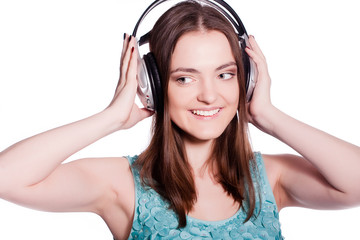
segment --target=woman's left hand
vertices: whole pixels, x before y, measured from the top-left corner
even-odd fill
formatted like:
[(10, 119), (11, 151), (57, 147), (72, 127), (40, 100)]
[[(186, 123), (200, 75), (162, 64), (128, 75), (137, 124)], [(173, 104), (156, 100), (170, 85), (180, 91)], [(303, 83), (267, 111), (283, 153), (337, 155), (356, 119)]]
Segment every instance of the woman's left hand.
[(251, 101), (247, 103), (248, 121), (257, 127), (261, 130), (268, 133), (271, 128), (271, 124), (266, 120), (266, 116), (272, 112), (274, 108), (271, 102), (270, 93), (271, 80), (269, 74), (266, 59), (260, 48), (252, 35), (249, 37), (250, 47), (252, 48), (247, 47), (246, 50), (247, 53), (256, 65), (256, 71), (255, 80), (256, 84)]

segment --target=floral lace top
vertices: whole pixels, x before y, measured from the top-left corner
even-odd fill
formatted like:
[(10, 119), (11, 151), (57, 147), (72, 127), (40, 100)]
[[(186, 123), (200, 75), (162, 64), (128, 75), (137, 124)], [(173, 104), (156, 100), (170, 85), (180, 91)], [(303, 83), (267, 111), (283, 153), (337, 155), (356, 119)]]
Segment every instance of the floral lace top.
[[(260, 214), (256, 217), (252, 217), (249, 221), (243, 223), (246, 218), (246, 213), (241, 207), (236, 214), (226, 220), (218, 221), (206, 221), (197, 219), (187, 216), (187, 223), (186, 227), (178, 229), (178, 222), (176, 214), (170, 209), (168, 209), (169, 203), (165, 200), (154, 190), (148, 187), (142, 187), (140, 179), (139, 172), (136, 168), (132, 167), (132, 171), (135, 184), (136, 201), (134, 218), (131, 232), (128, 239), (147, 239), (151, 240), (162, 239), (189, 239), (187, 240), (210, 239), (265, 240), (279, 240), (283, 239), (281, 232), (279, 220), (279, 216), (272, 190), (268, 181), (262, 157), (260, 153), (255, 153), (257, 165), (260, 174), (258, 182), (260, 186), (255, 183), (255, 189), (259, 188), (261, 191), (261, 209), (259, 213), (260, 202), (257, 197), (255, 212)], [(126, 157), (129, 161), (130, 165), (137, 159), (137, 155), (133, 157)]]

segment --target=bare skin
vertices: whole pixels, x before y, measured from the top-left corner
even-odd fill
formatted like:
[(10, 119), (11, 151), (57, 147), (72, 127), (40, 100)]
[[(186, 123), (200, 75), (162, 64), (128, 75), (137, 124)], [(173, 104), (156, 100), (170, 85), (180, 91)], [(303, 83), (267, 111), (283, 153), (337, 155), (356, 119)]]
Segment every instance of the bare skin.
[[(126, 158), (86, 158), (63, 164), (68, 157), (94, 142), (114, 132), (131, 127), (145, 118), (150, 117), (152, 113), (136, 106), (134, 102), (137, 84), (136, 77), (136, 54), (135, 41), (128, 36), (124, 42), (120, 71), (120, 78), (113, 100), (105, 110), (82, 120), (44, 132), (14, 144), (0, 153), (0, 198), (29, 207), (46, 211), (65, 212), (69, 211), (94, 212), (103, 218), (116, 239), (126, 239), (130, 233), (134, 212), (134, 181)], [(252, 101), (248, 107), (249, 121), (263, 131), (279, 139), (299, 152), (302, 156), (286, 155), (264, 155), (266, 170), (279, 210), (288, 206), (297, 206), (320, 209), (339, 209), (360, 205), (360, 190), (356, 185), (360, 180), (358, 173), (360, 166), (360, 148), (313, 128), (290, 117), (272, 105), (270, 97), (270, 79), (265, 58), (255, 40), (252, 36), (250, 42), (252, 49), (246, 50), (256, 63), (258, 71), (257, 83)], [(197, 75), (187, 75), (191, 84), (188, 89), (193, 95), (188, 98), (189, 102), (196, 101), (196, 108), (219, 107), (223, 108), (219, 115), (220, 119), (231, 119), (233, 112), (233, 101), (236, 91), (230, 97), (223, 94), (227, 88), (221, 80), (231, 81), (230, 75), (222, 75), (233, 72), (232, 67), (216, 70), (221, 66), (232, 61), (229, 51), (229, 45), (217, 31), (188, 33), (180, 39), (172, 56), (174, 68), (183, 67), (185, 61), (197, 70)], [(191, 137), (184, 140), (190, 163), (195, 173), (194, 179), (198, 193), (198, 199), (190, 216), (205, 220), (218, 220), (227, 218), (233, 215), (239, 207), (224, 191), (220, 185), (213, 181), (211, 172), (200, 170), (208, 154), (212, 142), (220, 132), (203, 130), (194, 133), (187, 121), (194, 121), (184, 112), (189, 110), (189, 105), (177, 105), (175, 99), (171, 102), (176, 110), (171, 114), (184, 116), (184, 120), (180, 122)], [(196, 56), (204, 59), (193, 59), (193, 63), (183, 54), (188, 54), (187, 41), (193, 42), (195, 48), (200, 50)], [(195, 65), (211, 58), (211, 54), (219, 56), (213, 64)], [(202, 52), (199, 43), (203, 43), (204, 36), (211, 47)], [(184, 86), (174, 85), (168, 90), (176, 93), (179, 86), (184, 90)], [(214, 52), (219, 45), (224, 47), (223, 56), (218, 52)], [(19, 169), (28, 169), (23, 174), (17, 174)]]

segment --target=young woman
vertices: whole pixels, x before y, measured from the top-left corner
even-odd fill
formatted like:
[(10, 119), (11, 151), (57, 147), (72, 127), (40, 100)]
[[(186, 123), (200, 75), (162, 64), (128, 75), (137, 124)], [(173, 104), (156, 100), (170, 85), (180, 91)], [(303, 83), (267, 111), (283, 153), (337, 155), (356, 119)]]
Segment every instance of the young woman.
[[(15, 144), (0, 153), (0, 197), (18, 204), (47, 211), (77, 211), (94, 212), (103, 218), (116, 239), (155, 237), (189, 238), (194, 236), (208, 238), (227, 239), (255, 238), (282, 239), (278, 223), (278, 211), (287, 206), (336, 209), (354, 206), (360, 203), (360, 191), (356, 184), (360, 180), (357, 172), (360, 167), (360, 152), (359, 148), (306, 125), (286, 115), (273, 106), (270, 100), (270, 80), (265, 59), (254, 38), (250, 37), (250, 47), (246, 51), (256, 64), (258, 72), (256, 88), (251, 102), (246, 104), (241, 55), (236, 36), (230, 24), (214, 9), (202, 7), (195, 3), (183, 3), (165, 13), (153, 28), (150, 40), (150, 47), (156, 58), (164, 88), (164, 109), (154, 114), (154, 134), (148, 148), (137, 157), (119, 158), (87, 158), (62, 164), (68, 157), (90, 144), (116, 131), (130, 128), (154, 113), (138, 107), (134, 102), (136, 91), (137, 48), (134, 37), (125, 34), (120, 70), (120, 79), (113, 99), (106, 109), (88, 118), (39, 134)], [(247, 124), (248, 120), (263, 131), (279, 139), (299, 152), (302, 157), (293, 155), (263, 155), (252, 152), (247, 135)]]

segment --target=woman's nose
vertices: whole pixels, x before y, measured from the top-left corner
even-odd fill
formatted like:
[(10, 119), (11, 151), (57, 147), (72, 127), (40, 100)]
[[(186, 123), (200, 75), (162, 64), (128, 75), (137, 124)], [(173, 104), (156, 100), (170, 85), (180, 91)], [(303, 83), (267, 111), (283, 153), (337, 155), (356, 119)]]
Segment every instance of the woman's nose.
[(198, 101), (203, 102), (207, 104), (210, 104), (216, 101), (217, 97), (217, 90), (214, 81), (210, 80), (211, 79), (208, 79), (201, 81), (201, 84), (199, 84), (198, 98), (197, 96)]

